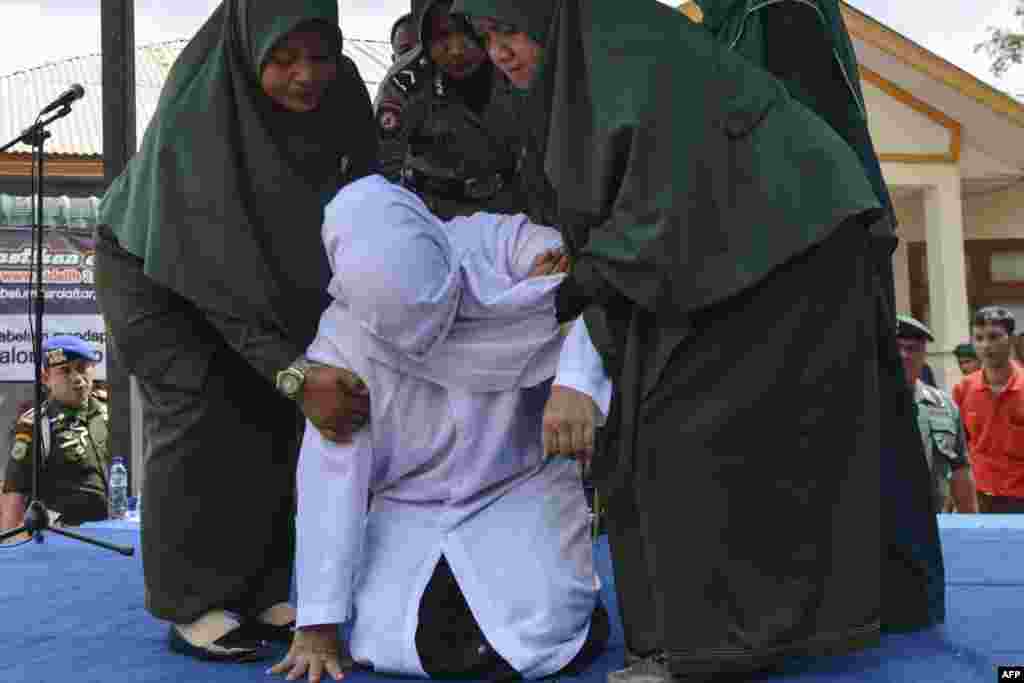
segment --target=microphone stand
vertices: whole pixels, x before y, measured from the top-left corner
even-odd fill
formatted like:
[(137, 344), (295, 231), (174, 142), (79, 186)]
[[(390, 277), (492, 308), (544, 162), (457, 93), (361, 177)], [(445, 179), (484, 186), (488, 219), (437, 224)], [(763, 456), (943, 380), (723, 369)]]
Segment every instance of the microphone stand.
[(134, 555), (134, 548), (110, 543), (51, 526), (49, 513), (41, 499), (40, 484), (44, 454), (41, 434), (43, 421), (42, 416), (43, 389), (42, 376), (42, 326), (44, 310), (43, 254), (44, 216), (43, 212), (44, 142), (52, 135), (45, 127), (71, 113), (71, 104), (65, 104), (55, 114), (44, 120), (39, 119), (15, 139), (0, 148), (0, 154), (20, 142), (33, 147), (33, 173), (35, 174), (33, 248), (33, 265), (35, 269), (35, 301), (33, 342), (35, 378), (34, 414), (35, 418), (32, 445), (33, 460), (32, 499), (27, 507), (22, 527), (0, 532), (0, 542), (24, 532), (29, 532), (37, 544), (44, 541), (43, 532), (47, 530), (57, 534), (114, 551), (126, 556)]

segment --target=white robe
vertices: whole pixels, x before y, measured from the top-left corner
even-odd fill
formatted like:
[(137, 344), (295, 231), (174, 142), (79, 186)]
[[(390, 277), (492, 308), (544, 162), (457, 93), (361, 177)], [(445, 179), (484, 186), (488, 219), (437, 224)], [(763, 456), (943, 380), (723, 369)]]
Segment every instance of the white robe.
[[(414, 309), (423, 316), (411, 326), (369, 304), (362, 310), (352, 289), (408, 307), (409, 282), (371, 284), (379, 245), (351, 224), (354, 206), (329, 206), (323, 234), (336, 274), (358, 257), (366, 271), (346, 270), (351, 282), (331, 282), (335, 301), (322, 318), (318, 336), (307, 353), (311, 359), (356, 371), (369, 386), (372, 422), (347, 445), (331, 444), (307, 424), (298, 468), (297, 575), (299, 626), (353, 621), (349, 645), (354, 658), (384, 673), (425, 676), (415, 644), (419, 602), (441, 555), (445, 556), (473, 614), (492, 647), (526, 678), (539, 678), (560, 670), (578, 653), (586, 637), (600, 585), (592, 563), (588, 513), (576, 463), (565, 458), (544, 459), (541, 444), (541, 417), (557, 362), (558, 382), (590, 394), (606, 414), (611, 391), (582, 321), (578, 321), (562, 347), (555, 328), (553, 356), (546, 332), (528, 319), (553, 325), (553, 294), (560, 277), (523, 279), (537, 253), (560, 243), (556, 232), (518, 218), (483, 214), (455, 219), (442, 227), (449, 242), (425, 229), (442, 254), (435, 266), (452, 277), (425, 276), (433, 284), (421, 291)], [(347, 196), (380, 192), (379, 180), (360, 181)], [(406, 209), (419, 202), (388, 188)], [(425, 260), (422, 254), (413, 254), (404, 274)], [(471, 390), (442, 380), (456, 374)], [(449, 341), (459, 349), (459, 357), (443, 353)], [(365, 205), (358, 204), (360, 222), (370, 220)], [(495, 358), (502, 359), (493, 372), (473, 365), (487, 366)], [(368, 242), (371, 249), (351, 251), (354, 243)], [(454, 297), (459, 314), (452, 316), (448, 306)], [(517, 309), (532, 313), (515, 321)], [(458, 357), (466, 368), (450, 365)], [(474, 349), (474, 337), (485, 341)]]

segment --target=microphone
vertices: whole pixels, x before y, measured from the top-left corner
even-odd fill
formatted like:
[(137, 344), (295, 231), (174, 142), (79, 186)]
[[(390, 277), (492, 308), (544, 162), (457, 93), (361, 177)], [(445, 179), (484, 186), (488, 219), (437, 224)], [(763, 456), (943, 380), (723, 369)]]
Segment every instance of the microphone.
[(42, 116), (56, 109), (67, 106), (76, 101), (84, 96), (85, 90), (83, 86), (79, 84), (73, 84), (70, 88), (42, 110), (39, 115)]

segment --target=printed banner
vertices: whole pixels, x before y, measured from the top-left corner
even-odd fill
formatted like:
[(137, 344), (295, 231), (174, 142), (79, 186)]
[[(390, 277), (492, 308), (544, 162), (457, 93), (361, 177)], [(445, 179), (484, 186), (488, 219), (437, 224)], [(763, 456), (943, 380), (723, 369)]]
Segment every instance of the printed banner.
[[(45, 235), (42, 258), (44, 307), (43, 336), (70, 334), (80, 336), (100, 352), (101, 360), (97, 367), (97, 378), (106, 379), (106, 330), (94, 291), (94, 243), (90, 232), (48, 228)], [(34, 327), (36, 285), (32, 249), (32, 228), (0, 228), (0, 382), (34, 382), (34, 364), (31, 335)]]

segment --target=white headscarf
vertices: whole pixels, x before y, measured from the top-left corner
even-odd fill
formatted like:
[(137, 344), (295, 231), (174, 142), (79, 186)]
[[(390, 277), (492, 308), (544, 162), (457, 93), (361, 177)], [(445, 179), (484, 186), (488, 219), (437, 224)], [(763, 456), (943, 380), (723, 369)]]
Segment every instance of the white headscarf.
[(525, 218), (480, 214), (443, 223), (413, 193), (378, 176), (369, 176), (345, 187), (326, 209), (323, 237), (333, 275), (328, 289), (335, 302), (324, 317), (333, 319), (329, 330), (321, 322), (321, 333), (342, 351), (356, 352), (412, 375), (440, 384), (476, 391), (504, 391), (534, 385), (554, 376), (561, 342), (553, 307), (554, 291), (563, 275), (525, 279), (528, 263), (538, 251), (560, 245), (555, 231), (530, 224)]

